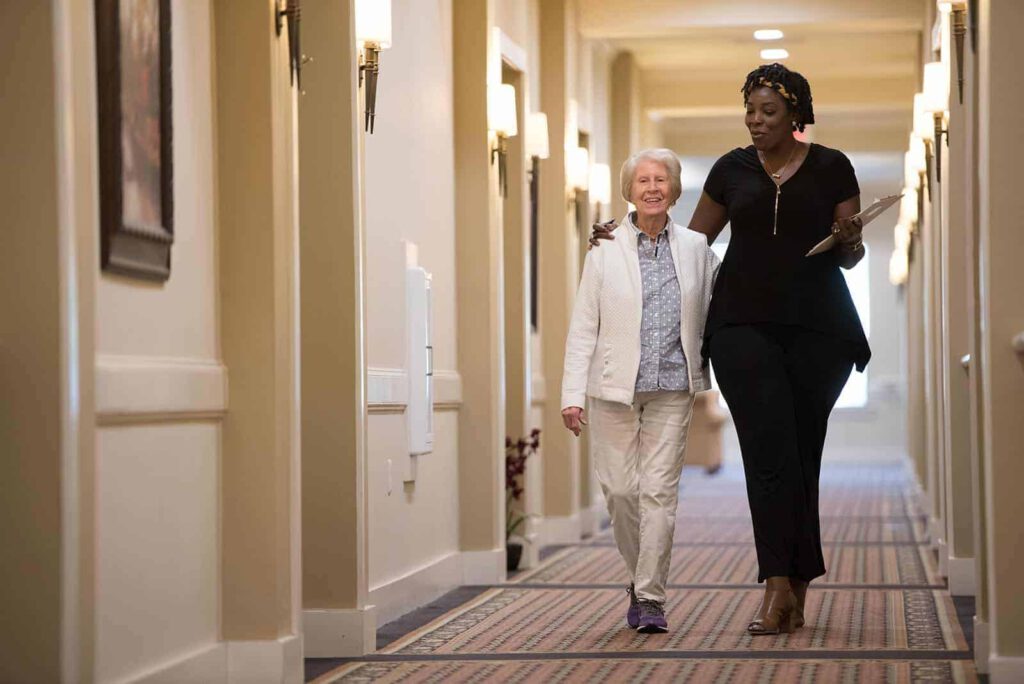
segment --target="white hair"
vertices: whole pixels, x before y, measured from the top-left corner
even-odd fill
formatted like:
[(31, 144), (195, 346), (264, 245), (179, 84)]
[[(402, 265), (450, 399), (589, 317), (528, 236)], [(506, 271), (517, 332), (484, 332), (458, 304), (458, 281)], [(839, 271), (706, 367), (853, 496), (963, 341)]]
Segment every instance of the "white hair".
[(673, 151), (666, 148), (648, 148), (635, 153), (628, 158), (621, 167), (620, 176), (620, 186), (622, 197), (627, 203), (632, 201), (630, 193), (637, 167), (641, 161), (652, 161), (663, 165), (668, 173), (672, 196), (671, 204), (675, 203), (681, 195), (682, 190), (681, 181), (681, 163)]

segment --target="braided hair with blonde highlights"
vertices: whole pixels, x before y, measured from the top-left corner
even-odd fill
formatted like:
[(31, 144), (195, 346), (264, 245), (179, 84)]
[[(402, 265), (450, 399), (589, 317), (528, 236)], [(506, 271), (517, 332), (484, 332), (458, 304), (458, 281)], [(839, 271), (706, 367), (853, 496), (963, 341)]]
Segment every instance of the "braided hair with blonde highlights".
[(776, 91), (786, 103), (788, 110), (796, 115), (794, 127), (803, 133), (806, 125), (814, 124), (814, 117), (810, 84), (800, 73), (790, 70), (779, 62), (760, 66), (749, 73), (741, 91), (746, 105), (753, 90), (760, 87), (768, 87)]

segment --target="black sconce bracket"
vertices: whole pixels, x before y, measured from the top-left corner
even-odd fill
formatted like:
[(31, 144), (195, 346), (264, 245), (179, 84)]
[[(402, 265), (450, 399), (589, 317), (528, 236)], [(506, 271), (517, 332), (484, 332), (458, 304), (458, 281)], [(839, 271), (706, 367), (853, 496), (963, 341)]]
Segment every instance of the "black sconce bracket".
[(951, 32), (954, 39), (955, 48), (958, 85), (959, 103), (963, 105), (964, 63), (964, 48), (965, 36), (967, 32), (967, 9), (953, 9), (951, 19), (952, 21)]
[(375, 108), (379, 70), (379, 46), (368, 42), (364, 49), (364, 53), (360, 56), (359, 71), (359, 85), (363, 87), (365, 79), (365, 130), (371, 134), (374, 132), (375, 116)]
[(302, 56), (300, 34), (301, 8), (300, 0), (280, 0), (275, 18), (276, 35), (280, 36), (286, 22), (288, 31), (290, 71), (290, 83), (297, 85), (301, 94), (301, 69), (303, 64), (312, 60)]
[(507, 160), (508, 149), (507, 146), (507, 138), (502, 135), (497, 135), (497, 144), (491, 150), (491, 163), (493, 164), (497, 158), (499, 174), (499, 189), (501, 197), (505, 198), (508, 194), (508, 183)]

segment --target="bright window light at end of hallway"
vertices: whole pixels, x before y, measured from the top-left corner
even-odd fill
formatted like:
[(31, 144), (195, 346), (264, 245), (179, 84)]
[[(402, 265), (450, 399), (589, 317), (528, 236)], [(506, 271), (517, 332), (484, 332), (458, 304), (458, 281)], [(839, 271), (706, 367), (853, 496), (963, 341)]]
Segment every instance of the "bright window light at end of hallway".
[(760, 56), (762, 60), (782, 60), (788, 58), (789, 54), (787, 50), (782, 48), (773, 48), (769, 49), (764, 49), (760, 51)]
[(777, 29), (762, 29), (758, 30), (755, 30), (753, 35), (756, 40), (765, 41), (778, 40), (784, 37), (783, 31)]

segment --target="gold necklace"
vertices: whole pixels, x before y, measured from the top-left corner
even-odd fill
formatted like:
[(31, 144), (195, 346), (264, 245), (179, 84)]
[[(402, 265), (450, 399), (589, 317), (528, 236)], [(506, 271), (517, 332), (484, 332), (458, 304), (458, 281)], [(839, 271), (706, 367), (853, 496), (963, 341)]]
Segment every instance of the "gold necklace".
[(781, 194), (782, 176), (789, 164), (792, 160), (795, 150), (799, 145), (799, 143), (794, 143), (786, 162), (777, 172), (773, 173), (769, 170), (766, 157), (760, 151), (756, 151), (762, 167), (769, 176), (776, 188), (776, 192), (774, 208), (773, 231), (773, 236), (777, 235), (777, 224), (779, 200)]

